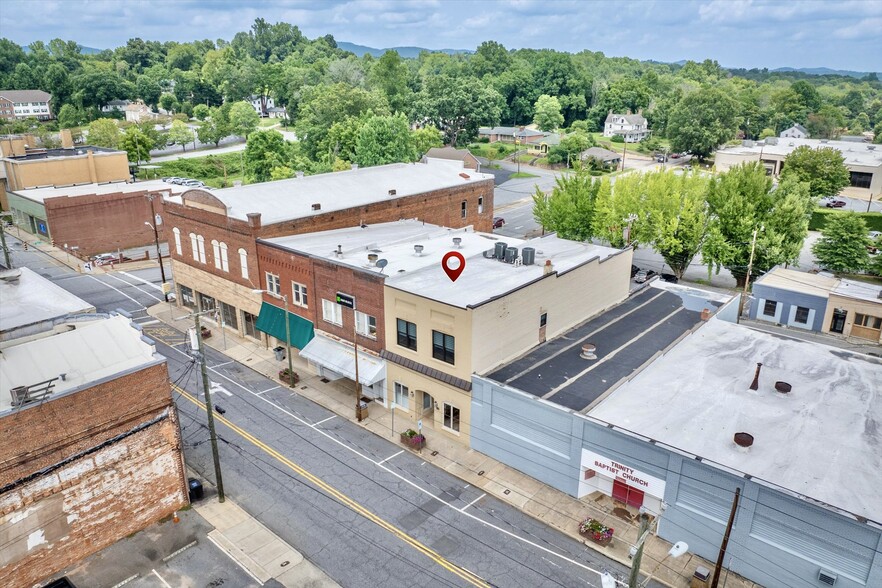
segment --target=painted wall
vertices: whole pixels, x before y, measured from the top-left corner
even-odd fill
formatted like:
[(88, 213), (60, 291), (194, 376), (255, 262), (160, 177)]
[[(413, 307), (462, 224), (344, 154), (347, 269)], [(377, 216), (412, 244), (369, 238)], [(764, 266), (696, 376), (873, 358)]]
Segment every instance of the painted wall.
[(130, 179), (128, 162), (126, 152), (100, 153), (96, 154), (90, 151), (82, 155), (74, 155), (32, 160), (4, 161), (10, 190), (16, 190), (44, 186), (117, 181), (126, 181)]
[[(756, 282), (752, 290), (753, 294), (749, 314), (751, 319), (781, 324), (796, 328), (815, 331), (821, 331), (827, 306), (827, 298), (768, 286)], [(808, 322), (804, 324), (796, 322), (795, 317), (797, 307), (809, 308)], [(769, 316), (764, 313), (765, 301), (777, 301), (775, 316)]]
[[(845, 337), (856, 336), (853, 331), (855, 314), (859, 313), (876, 317), (882, 317), (882, 300), (877, 302), (866, 300), (859, 300), (841, 296), (831, 293), (822, 325), (822, 331), (826, 333), (831, 333), (830, 328), (832, 321), (834, 310), (840, 308), (847, 311), (845, 327), (841, 335)], [(882, 331), (871, 331), (865, 328), (861, 330), (860, 336), (866, 339), (869, 334), (874, 333), (877, 337), (876, 341), (882, 343)]]
[(822, 569), (837, 575), (837, 588), (862, 588), (882, 585), (882, 529), (799, 499), (787, 492), (722, 469), (623, 430), (615, 428), (478, 376), (472, 377), (471, 447), (562, 491), (577, 497), (584, 470), (581, 466), (582, 448), (601, 454), (621, 464), (665, 481), (664, 508), (658, 530), (659, 536), (671, 542), (686, 541), (692, 553), (711, 561), (716, 559), (736, 487), (743, 489), (727, 553), (727, 567), (764, 586), (826, 586), (816, 579)]

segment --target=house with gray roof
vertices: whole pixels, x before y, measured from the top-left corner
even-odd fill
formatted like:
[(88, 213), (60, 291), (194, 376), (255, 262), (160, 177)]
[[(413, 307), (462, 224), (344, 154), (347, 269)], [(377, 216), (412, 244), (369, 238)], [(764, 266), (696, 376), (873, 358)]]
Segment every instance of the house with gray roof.
[(805, 139), (810, 138), (810, 134), (805, 127), (798, 123), (795, 123), (790, 127), (780, 133), (779, 138), (794, 138)]
[(605, 137), (612, 137), (616, 135), (623, 136), (626, 143), (636, 143), (650, 136), (651, 132), (648, 127), (647, 121), (639, 111), (637, 114), (617, 114), (610, 111), (605, 120), (603, 135)]
[(535, 143), (542, 139), (546, 134), (544, 132), (524, 127), (502, 127), (500, 126), (491, 128), (485, 127), (480, 128), (478, 132), (479, 137), (488, 138), (490, 142), (505, 142), (514, 143), (516, 139), (521, 143)]
[(40, 90), (0, 90), (0, 119), (11, 120), (33, 118), (40, 120), (47, 120), (54, 118), (50, 103), (53, 95)]

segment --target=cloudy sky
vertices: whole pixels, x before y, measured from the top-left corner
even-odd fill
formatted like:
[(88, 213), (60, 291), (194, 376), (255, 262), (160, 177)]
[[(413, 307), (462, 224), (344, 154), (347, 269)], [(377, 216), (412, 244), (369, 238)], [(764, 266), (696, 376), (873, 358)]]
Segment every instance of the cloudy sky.
[(510, 48), (550, 48), (573, 52), (588, 49), (611, 55), (663, 61), (711, 58), (728, 67), (825, 67), (863, 71), (882, 71), (882, 0), (775, 1), (757, 0), (657, 0), (606, 2), (583, 0), (273, 0), (262, 2), (243, 0), (2, 0), (0, 7), (0, 35), (24, 45), (38, 39), (47, 40), (56, 37), (97, 48), (115, 48), (134, 36), (155, 40), (231, 39), (236, 32), (247, 29), (255, 18), (294, 23), (310, 38), (331, 33), (336, 39), (379, 48), (398, 46), (473, 49), (484, 40), (495, 40)]

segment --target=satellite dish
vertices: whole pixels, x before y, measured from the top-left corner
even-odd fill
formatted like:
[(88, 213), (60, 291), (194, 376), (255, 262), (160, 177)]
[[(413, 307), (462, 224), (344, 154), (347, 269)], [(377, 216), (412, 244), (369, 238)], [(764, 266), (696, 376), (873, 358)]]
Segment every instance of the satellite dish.
[(383, 268), (385, 268), (388, 264), (388, 260), (386, 259), (378, 259), (376, 263), (377, 267), (381, 268), (381, 273)]

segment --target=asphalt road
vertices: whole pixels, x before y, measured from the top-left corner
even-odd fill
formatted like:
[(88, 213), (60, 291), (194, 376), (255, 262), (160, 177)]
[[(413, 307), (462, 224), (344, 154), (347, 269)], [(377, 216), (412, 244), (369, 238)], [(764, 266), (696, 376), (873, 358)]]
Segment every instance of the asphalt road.
[[(380, 438), (254, 371), (209, 348), (207, 358), (214, 399), (226, 412), (216, 418), (225, 489), (230, 497), (344, 587), (447, 586), (600, 586), (599, 570), (608, 570), (624, 580), (627, 569), (574, 540), (426, 462), (390, 439)], [(189, 321), (182, 321), (179, 329), (155, 323), (143, 310), (160, 299), (158, 269), (94, 276), (77, 274), (35, 251), (15, 253), (16, 263), (27, 265), (104, 311), (120, 308), (130, 312), (166, 358), (180, 412), (187, 464), (205, 478), (215, 481), (197, 366), (185, 351), (183, 334)]]

